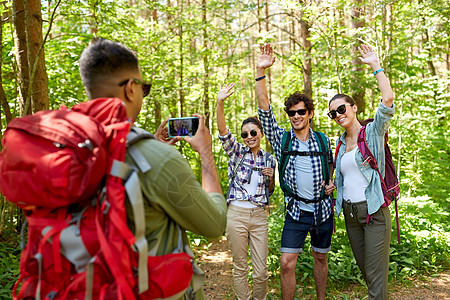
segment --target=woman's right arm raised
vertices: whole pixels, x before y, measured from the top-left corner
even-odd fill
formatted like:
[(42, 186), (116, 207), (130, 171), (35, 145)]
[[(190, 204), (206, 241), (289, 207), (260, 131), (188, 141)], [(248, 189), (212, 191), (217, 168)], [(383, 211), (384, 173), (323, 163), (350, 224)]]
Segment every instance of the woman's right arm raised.
[(223, 86), (222, 86), (218, 93), (217, 98), (217, 122), (219, 133), (221, 136), (225, 136), (228, 132), (228, 130), (226, 126), (226, 123), (224, 111), (224, 100), (234, 93), (233, 89), (235, 84), (233, 83), (229, 83)]

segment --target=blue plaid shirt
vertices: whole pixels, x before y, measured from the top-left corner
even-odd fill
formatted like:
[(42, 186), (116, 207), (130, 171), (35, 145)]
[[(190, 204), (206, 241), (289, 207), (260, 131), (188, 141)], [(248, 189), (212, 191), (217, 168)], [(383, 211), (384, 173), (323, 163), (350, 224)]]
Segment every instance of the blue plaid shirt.
[[(269, 161), (265, 161), (266, 152), (261, 149), (257, 152), (256, 165), (255, 164), (254, 156), (249, 147), (237, 142), (235, 137), (229, 132), (224, 136), (218, 136), (223, 145), (223, 148), (229, 157), (228, 168), (228, 179), (231, 180), (233, 174), (237, 164), (243, 159), (234, 179), (230, 184), (230, 192), (228, 196), (227, 203), (228, 203), (232, 200), (243, 200), (249, 201), (259, 206), (268, 205), (265, 193), (265, 188), (264, 175), (259, 171), (253, 171), (252, 166), (259, 168), (270, 167), (275, 169), (276, 165), (276, 159), (269, 153)], [(249, 195), (247, 191), (243, 188), (242, 184), (248, 183), (252, 176), (252, 172), (259, 172), (256, 194), (254, 195)]]
[[(265, 111), (258, 109), (259, 118), (263, 126), (265, 134), (274, 149), (277, 160), (280, 161), (282, 148), (282, 138), (286, 130), (279, 127), (277, 123), (271, 107), (268, 111)], [(324, 179), (322, 172), (320, 156), (311, 156), (313, 183), (313, 188), (314, 198), (316, 199), (320, 198), (322, 186), (321, 184)], [(319, 206), (320, 202), (314, 203), (314, 214), (316, 225), (326, 221), (332, 212), (332, 198), (329, 196), (322, 200), (322, 213), (319, 217)], [(285, 171), (284, 178), (285, 183), (289, 186), (294, 193), (298, 195), (297, 182), (296, 184), (295, 162), (296, 156), (290, 155)], [(292, 208), (288, 211), (292, 218), (298, 221), (300, 216), (300, 211), (299, 202), (293, 198), (293, 203)], [(308, 142), (309, 151), (320, 151), (319, 144), (314, 135), (312, 129), (310, 129), (310, 138)], [(294, 133), (292, 128), (289, 133), (291, 133), (292, 151), (300, 151), (300, 144)], [(327, 140), (329, 152), (329, 164), (333, 164), (333, 157), (328, 136)], [(286, 204), (288, 204), (292, 197), (285, 197)]]

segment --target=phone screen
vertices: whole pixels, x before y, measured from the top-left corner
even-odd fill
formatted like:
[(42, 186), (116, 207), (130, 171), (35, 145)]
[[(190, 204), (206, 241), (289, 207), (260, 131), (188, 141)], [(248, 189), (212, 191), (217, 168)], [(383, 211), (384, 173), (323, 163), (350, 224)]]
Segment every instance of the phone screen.
[(184, 136), (193, 136), (196, 134), (199, 124), (199, 119), (196, 117), (186, 117), (184, 118), (170, 118), (168, 122), (168, 127), (169, 137)]

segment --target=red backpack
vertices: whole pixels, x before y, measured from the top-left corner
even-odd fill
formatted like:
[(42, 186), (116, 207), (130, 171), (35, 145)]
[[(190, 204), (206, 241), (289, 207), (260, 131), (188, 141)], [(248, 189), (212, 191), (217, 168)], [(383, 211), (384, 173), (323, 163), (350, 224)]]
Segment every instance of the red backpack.
[[(142, 196), (137, 170), (124, 163), (130, 126), (125, 107), (119, 98), (101, 98), (79, 104), (70, 109), (62, 109), (54, 111), (43, 111), (11, 121), (6, 130), (2, 141), (4, 148), (0, 155), (0, 192), (10, 201), (23, 208), (28, 226), (27, 244), (21, 256), (20, 265), (20, 276), (13, 290), (13, 299), (155, 299), (181, 295), (188, 289), (193, 273), (192, 258), (178, 247), (179, 252), (160, 256), (149, 256), (145, 236), (145, 221)], [(136, 221), (135, 234), (128, 229), (125, 206), (126, 193), (130, 201)], [(138, 164), (139, 171), (146, 172), (151, 168), (148, 164)], [(140, 154), (129, 142), (129, 150), (134, 149), (135, 156)]]
[[(360, 128), (357, 139), (357, 146), (363, 158), (363, 165), (365, 166), (370, 165), (372, 169), (376, 170), (380, 178), (384, 201), (383, 207), (388, 207), (394, 200), (395, 205), (397, 232), (398, 243), (400, 244), (400, 236), (397, 201), (400, 191), (399, 181), (393, 161), (391, 152), (388, 143), (388, 133), (385, 134), (385, 174), (384, 179), (378, 167), (376, 159), (368, 147), (366, 137), (366, 125), (374, 120), (372, 119), (368, 119), (361, 122), (362, 127)], [(335, 157), (335, 163), (342, 142), (339, 140), (336, 148)], [(368, 215), (366, 222), (369, 223), (372, 219), (373, 215)]]

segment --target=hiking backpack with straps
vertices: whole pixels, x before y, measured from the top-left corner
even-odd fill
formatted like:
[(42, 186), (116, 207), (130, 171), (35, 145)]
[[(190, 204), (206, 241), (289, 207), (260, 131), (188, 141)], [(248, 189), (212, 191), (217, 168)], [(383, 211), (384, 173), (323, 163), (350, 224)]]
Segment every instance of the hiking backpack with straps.
[[(161, 256), (149, 256), (145, 236), (144, 205), (137, 172), (147, 172), (151, 167), (133, 144), (142, 138), (151, 137), (131, 132), (124, 104), (118, 98), (100, 98), (76, 105), (71, 109), (63, 109), (52, 111), (43, 111), (11, 121), (6, 130), (2, 141), (4, 149), (0, 154), (0, 192), (9, 200), (23, 209), (28, 225), (27, 243), (20, 260), (20, 275), (13, 291), (13, 299), (150, 299), (178, 297), (188, 289), (193, 273), (192, 258), (182, 250), (180, 233), (178, 252)], [(126, 197), (130, 201), (135, 219), (135, 235), (130, 231), (127, 225), (125, 205)], [(128, 135), (128, 150), (139, 170), (124, 163)]]
[[(385, 134), (385, 145), (384, 149), (385, 153), (385, 176), (383, 177), (378, 167), (376, 159), (370, 150), (367, 144), (366, 133), (366, 125), (371, 122), (373, 122), (373, 119), (368, 119), (360, 122), (362, 126), (358, 133), (357, 142), (357, 146), (362, 156), (364, 166), (370, 165), (370, 167), (376, 171), (380, 178), (382, 191), (383, 192), (384, 200), (383, 207), (388, 207), (394, 200), (395, 206), (398, 243), (400, 244), (400, 234), (397, 202), (400, 191), (399, 181), (393, 161), (391, 152), (388, 143), (388, 133)], [(342, 141), (339, 139), (336, 149), (335, 156), (335, 163)], [(368, 224), (372, 219), (372, 215), (368, 215), (366, 221)]]
[(320, 158), (322, 169), (322, 173), (326, 184), (330, 181), (329, 162), (328, 164), (329, 156), (329, 151), (326, 136), (321, 132), (313, 131), (314, 134), (319, 146), (319, 151), (292, 151), (291, 132), (289, 131), (285, 131), (282, 137), (281, 147), (281, 155), (279, 165), (279, 176), (280, 186), (286, 196), (292, 197), (287, 207), (289, 210), (293, 203), (292, 199), (306, 203), (315, 203), (319, 202), (319, 211), (321, 211), (322, 202), (320, 202), (328, 196), (325, 193), (325, 184), (322, 188), (320, 197), (317, 199), (305, 199), (295, 194), (289, 186), (285, 183), (284, 178), (285, 171), (289, 161), (289, 157), (293, 155), (302, 156), (320, 156)]

